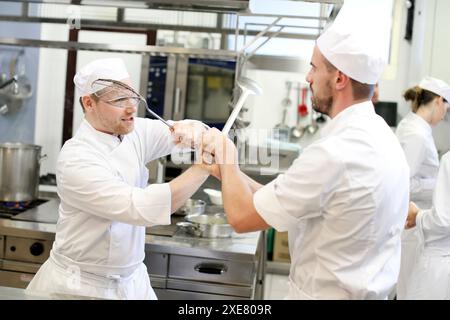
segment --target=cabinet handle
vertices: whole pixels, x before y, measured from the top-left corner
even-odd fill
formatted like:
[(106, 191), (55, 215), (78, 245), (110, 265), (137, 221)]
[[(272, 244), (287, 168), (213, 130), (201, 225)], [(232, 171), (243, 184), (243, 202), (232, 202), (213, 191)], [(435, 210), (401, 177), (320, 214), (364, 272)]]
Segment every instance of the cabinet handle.
[(219, 275), (224, 273), (228, 270), (227, 269), (226, 265), (221, 264), (209, 263), (200, 263), (195, 266), (194, 270), (201, 273), (212, 274), (219, 274)]
[(180, 111), (180, 106), (181, 90), (180, 88), (176, 88), (175, 93), (175, 102), (174, 111), (174, 115), (177, 115)]

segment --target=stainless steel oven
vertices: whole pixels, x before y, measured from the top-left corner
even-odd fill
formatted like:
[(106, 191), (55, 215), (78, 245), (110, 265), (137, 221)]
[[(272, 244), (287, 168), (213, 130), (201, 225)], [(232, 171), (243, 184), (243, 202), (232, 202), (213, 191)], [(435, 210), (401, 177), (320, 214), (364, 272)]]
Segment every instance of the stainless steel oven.
[(0, 256), (0, 285), (3, 286), (21, 288), (26, 288), (29, 283), (42, 264), (48, 258), (50, 250), (52, 246), (53, 240), (50, 235), (47, 239), (35, 237), (24, 233), (20, 235), (1, 235), (0, 247), (2, 248)]
[[(209, 125), (221, 129), (225, 123), (230, 113), (230, 103), (232, 99), (235, 75), (236, 61), (232, 59), (202, 58), (194, 58), (183, 55), (175, 56), (150, 56), (147, 91), (147, 101), (150, 107), (159, 115), (166, 119), (179, 120), (186, 118), (200, 120)], [(148, 113), (146, 117), (152, 117)]]

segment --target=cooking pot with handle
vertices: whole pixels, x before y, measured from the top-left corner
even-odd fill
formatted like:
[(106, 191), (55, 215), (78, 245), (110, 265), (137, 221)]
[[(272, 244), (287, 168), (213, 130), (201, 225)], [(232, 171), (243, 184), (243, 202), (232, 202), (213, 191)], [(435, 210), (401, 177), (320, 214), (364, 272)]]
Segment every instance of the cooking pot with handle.
[(30, 201), (38, 199), (40, 162), (45, 156), (41, 158), (41, 146), (21, 143), (4, 143), (0, 145), (0, 201), (9, 202), (21, 202)]

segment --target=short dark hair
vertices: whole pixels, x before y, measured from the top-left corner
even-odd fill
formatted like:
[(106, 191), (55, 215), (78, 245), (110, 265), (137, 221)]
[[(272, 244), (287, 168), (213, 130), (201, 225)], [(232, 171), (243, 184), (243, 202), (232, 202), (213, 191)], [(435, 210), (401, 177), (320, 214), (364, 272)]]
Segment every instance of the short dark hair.
[[(364, 84), (358, 81), (351, 78), (350, 77), (352, 88), (353, 98), (356, 100), (360, 100), (373, 97), (372, 96), (375, 88), (375, 85)], [(324, 57), (324, 59), (325, 65), (329, 73), (338, 70), (333, 64)]]
[(353, 96), (355, 100), (360, 100), (368, 98), (370, 99), (373, 95), (376, 84), (365, 84), (360, 82), (353, 79), (351, 79), (352, 88)]

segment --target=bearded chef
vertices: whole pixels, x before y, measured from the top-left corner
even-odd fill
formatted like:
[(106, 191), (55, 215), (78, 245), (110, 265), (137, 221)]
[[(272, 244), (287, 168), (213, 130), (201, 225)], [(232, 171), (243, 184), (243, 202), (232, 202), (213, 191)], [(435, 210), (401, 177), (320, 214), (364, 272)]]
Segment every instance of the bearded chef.
[[(400, 266), (401, 233), (407, 216), (409, 189), (409, 174), (408, 165), (400, 145), (394, 134), (383, 119), (375, 113), (371, 100), (375, 85), (381, 76), (385, 63), (376, 37), (368, 37), (364, 30), (365, 22), (348, 28), (337, 21), (318, 38), (311, 60), (311, 69), (306, 78), (312, 91), (313, 109), (327, 115), (332, 119), (322, 131), (322, 138), (308, 146), (285, 173), (280, 175), (265, 187), (251, 179), (239, 170), (237, 151), (232, 141), (213, 128), (204, 134), (203, 149), (214, 154), (216, 164), (209, 167), (210, 172), (221, 179), (224, 205), (228, 220), (239, 233), (266, 229), (272, 225), (277, 231), (288, 231), (291, 265), (287, 299), (386, 299), (395, 286)], [(340, 20), (350, 21), (352, 16)]]

